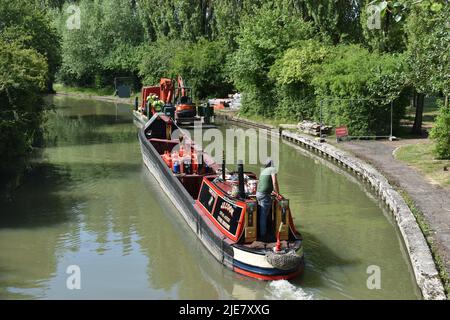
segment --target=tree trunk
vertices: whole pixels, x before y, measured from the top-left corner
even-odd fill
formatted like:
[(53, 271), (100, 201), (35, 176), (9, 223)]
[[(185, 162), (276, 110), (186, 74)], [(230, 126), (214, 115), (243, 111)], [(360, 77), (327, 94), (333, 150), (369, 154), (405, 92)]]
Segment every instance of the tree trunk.
[(52, 79), (48, 79), (50, 80), (47, 80), (47, 84), (46, 93), (51, 94), (55, 94), (56, 92), (53, 87), (53, 83), (54, 84)]
[(421, 135), (422, 133), (422, 122), (423, 118), (424, 100), (425, 95), (423, 93), (419, 93), (415, 92), (414, 97), (414, 102), (416, 109), (415, 118), (412, 130), (412, 133), (415, 134)]

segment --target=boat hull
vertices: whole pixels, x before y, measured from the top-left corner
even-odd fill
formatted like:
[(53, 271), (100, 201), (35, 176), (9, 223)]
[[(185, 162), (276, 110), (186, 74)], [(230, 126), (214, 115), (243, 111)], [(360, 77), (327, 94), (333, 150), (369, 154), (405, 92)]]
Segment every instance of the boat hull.
[(142, 128), (149, 119), (146, 116), (139, 112), (135, 110), (133, 110), (133, 121), (135, 125), (139, 128)]
[(147, 140), (144, 130), (140, 128), (139, 133), (139, 141), (144, 163), (150, 172), (156, 179), (163, 190), (184, 219), (187, 224), (210, 253), (221, 263), (229, 269), (246, 276), (262, 280), (274, 280), (289, 279), (297, 276), (302, 272), (304, 267), (302, 247), (300, 243), (296, 251), (297, 255), (302, 257), (301, 263), (293, 269), (289, 270), (283, 270), (272, 267), (267, 261), (264, 252), (253, 252), (241, 248), (219, 232), (217, 228), (205, 217), (201, 210), (177, 178), (172, 173), (163, 161), (158, 153), (151, 143)]

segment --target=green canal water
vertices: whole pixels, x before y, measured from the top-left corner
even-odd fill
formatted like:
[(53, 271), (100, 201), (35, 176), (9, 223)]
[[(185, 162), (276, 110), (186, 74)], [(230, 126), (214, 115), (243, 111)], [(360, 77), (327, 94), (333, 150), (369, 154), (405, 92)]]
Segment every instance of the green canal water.
[[(49, 144), (34, 161), (34, 169), (16, 193), (14, 200), (0, 205), (0, 299), (118, 299), (386, 299), (420, 299), (399, 233), (389, 214), (367, 187), (348, 173), (311, 154), (286, 143), (281, 144), (281, 168), (279, 177), (282, 193), (290, 199), (296, 225), (304, 237), (306, 268), (304, 275), (291, 281), (262, 282), (240, 276), (222, 267), (203, 247), (184, 223), (155, 180), (143, 165), (129, 106), (63, 97), (51, 97), (56, 109), (49, 111), (46, 138)], [(66, 272), (70, 265), (79, 265), (81, 272), (81, 290), (69, 290), (65, 284), (69, 276)], [(381, 273), (381, 289), (367, 289), (368, 266), (379, 266)], [(257, 167), (246, 166), (253, 171)]]

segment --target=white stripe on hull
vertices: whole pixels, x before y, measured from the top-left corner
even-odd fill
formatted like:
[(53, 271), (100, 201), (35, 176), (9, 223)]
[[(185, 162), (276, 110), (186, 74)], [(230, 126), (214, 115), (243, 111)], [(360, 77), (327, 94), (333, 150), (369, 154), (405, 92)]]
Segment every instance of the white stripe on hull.
[[(273, 269), (274, 268), (271, 264), (267, 262), (265, 255), (250, 252), (233, 247), (234, 255), (234, 259), (238, 261), (246, 264), (252, 266), (263, 268), (269, 268)], [(303, 248), (302, 246), (295, 252), (301, 257), (303, 256)]]
[(256, 254), (235, 248), (233, 248), (234, 254), (234, 259), (239, 261), (248, 265), (264, 268), (273, 268), (273, 266), (268, 263), (266, 259), (265, 255)]

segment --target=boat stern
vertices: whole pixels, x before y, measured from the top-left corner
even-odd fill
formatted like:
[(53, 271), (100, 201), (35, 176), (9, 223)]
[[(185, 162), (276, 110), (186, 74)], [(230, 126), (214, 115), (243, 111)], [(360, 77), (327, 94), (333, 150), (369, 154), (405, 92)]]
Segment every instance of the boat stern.
[(242, 247), (233, 247), (233, 268), (235, 272), (250, 277), (266, 281), (281, 280), (287, 280), (298, 276), (304, 272), (304, 258), (303, 249), (301, 242), (295, 246), (297, 247), (283, 249), (279, 252), (275, 252), (272, 247), (262, 250), (261, 249), (255, 250)]

